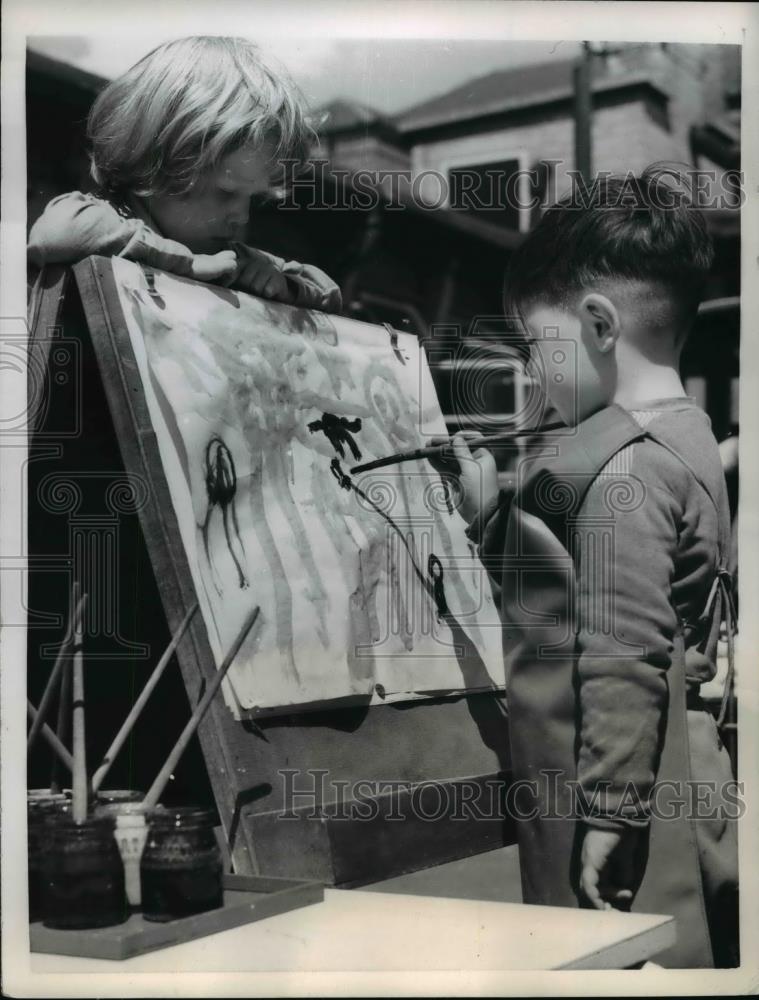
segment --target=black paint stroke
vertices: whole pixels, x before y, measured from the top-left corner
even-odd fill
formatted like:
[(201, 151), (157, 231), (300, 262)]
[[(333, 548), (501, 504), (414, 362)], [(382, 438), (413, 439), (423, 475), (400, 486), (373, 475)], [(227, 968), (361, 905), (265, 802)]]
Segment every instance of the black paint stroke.
[(221, 508), (224, 530), (228, 548), (237, 569), (240, 589), (246, 588), (248, 583), (233, 548), (229, 525), (230, 511), (233, 529), (241, 550), (245, 551), (240, 534), (234, 499), (237, 487), (236, 471), (232, 454), (222, 439), (215, 435), (208, 442), (205, 453), (205, 481), (208, 499), (208, 508), (202, 528), (203, 541), (207, 560), (211, 562), (208, 536), (211, 514), (217, 505)]
[(433, 597), (437, 606), (438, 620), (442, 617), (450, 614), (446, 599), (443, 581), (444, 577), (444, 572), (442, 564), (438, 557), (434, 553), (430, 553), (428, 560), (428, 572), (432, 580), (432, 585)]
[(155, 273), (147, 267), (143, 268), (143, 269), (148, 289), (148, 294), (158, 308), (165, 310), (166, 306), (165, 302), (160, 294), (157, 290), (155, 282)]
[(416, 561), (413, 553), (404, 534), (392, 518), (379, 507), (367, 494), (354, 484), (350, 476), (342, 470), (338, 458), (333, 458), (330, 465), (330, 471), (337, 480), (340, 487), (355, 493), (374, 508), (390, 525), (400, 538), (408, 553), (416, 575), (429, 595), (434, 599), (432, 584), (425, 573), (421, 570)]
[(390, 336), (391, 347), (396, 358), (401, 364), (405, 366), (406, 362), (399, 347), (398, 336), (398, 332), (388, 323), (383, 323), (383, 325), (388, 332)]
[[(337, 458), (331, 461), (330, 470), (342, 489), (352, 490), (375, 508), (388, 522), (399, 535), (411, 558), (412, 564), (422, 584), (437, 606), (438, 618), (444, 620), (451, 632), (453, 650), (461, 670), (466, 689), (477, 693), (465, 695), (469, 711), (481, 734), (484, 744), (496, 753), (502, 773), (507, 773), (510, 763), (507, 722), (508, 712), (502, 696), (498, 694), (496, 686), (476, 645), (448, 607), (443, 584), (444, 575), (441, 561), (432, 553), (428, 559), (428, 572), (432, 582), (419, 569), (404, 535), (390, 517), (368, 498), (342, 469)], [(509, 818), (504, 820), (504, 844), (514, 835)], [(380, 698), (385, 698), (384, 686), (377, 684), (374, 689)], [(402, 709), (412, 704), (395, 703), (393, 708)], [(486, 692), (493, 693), (496, 697), (479, 697)]]
[(338, 417), (331, 413), (325, 412), (319, 420), (312, 421), (307, 425), (310, 432), (315, 433), (319, 431), (323, 432), (341, 458), (345, 458), (344, 441), (349, 446), (354, 459), (360, 459), (362, 454), (354, 440), (352, 434), (361, 430), (362, 424), (361, 418), (349, 419), (345, 417)]

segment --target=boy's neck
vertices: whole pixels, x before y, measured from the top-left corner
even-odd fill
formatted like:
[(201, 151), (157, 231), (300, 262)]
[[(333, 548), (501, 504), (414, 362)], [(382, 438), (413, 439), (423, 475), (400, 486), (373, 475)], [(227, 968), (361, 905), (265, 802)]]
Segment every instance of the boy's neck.
[(641, 403), (654, 399), (678, 398), (687, 396), (679, 372), (679, 358), (654, 361), (638, 356), (633, 365), (620, 365), (618, 370), (615, 389), (611, 401), (626, 409), (630, 409)]

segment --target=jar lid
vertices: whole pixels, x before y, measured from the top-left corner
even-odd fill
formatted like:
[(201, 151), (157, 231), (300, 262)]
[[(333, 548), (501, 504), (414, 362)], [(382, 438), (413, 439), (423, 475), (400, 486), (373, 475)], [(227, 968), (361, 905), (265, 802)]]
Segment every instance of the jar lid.
[(144, 793), (138, 790), (128, 789), (99, 789), (95, 795), (95, 803), (101, 805), (117, 805), (122, 803), (141, 802), (144, 797)]
[(31, 805), (39, 803), (56, 802), (67, 801), (68, 797), (64, 792), (52, 792), (50, 789), (41, 788), (37, 789), (27, 789), (27, 803)]
[(65, 814), (71, 810), (72, 805), (71, 801), (65, 797), (50, 799), (37, 798), (29, 800), (27, 804), (27, 816), (34, 818), (42, 817), (47, 818)]
[(215, 818), (213, 811), (199, 807), (185, 806), (187, 807), (158, 807), (148, 815), (152, 826), (158, 826), (163, 829), (170, 828), (180, 828), (185, 829), (189, 827), (204, 826), (213, 826)]

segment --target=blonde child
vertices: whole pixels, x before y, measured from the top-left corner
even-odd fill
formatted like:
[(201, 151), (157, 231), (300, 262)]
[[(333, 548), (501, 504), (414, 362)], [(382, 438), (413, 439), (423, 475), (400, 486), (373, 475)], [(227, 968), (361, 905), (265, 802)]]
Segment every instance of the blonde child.
[(75, 191), (53, 199), (31, 229), (27, 257), (33, 266), (75, 262), (91, 254), (116, 255), (199, 280), (223, 284), (267, 298), (304, 307), (340, 312), (340, 289), (318, 268), (283, 259), (243, 244), (252, 197), (266, 194), (280, 175), (281, 161), (305, 159), (313, 133), (295, 85), (266, 66), (254, 44), (241, 38), (201, 36), (176, 40), (159, 46), (101, 92), (89, 113), (88, 124), (92, 176), (98, 188), (96, 195)]

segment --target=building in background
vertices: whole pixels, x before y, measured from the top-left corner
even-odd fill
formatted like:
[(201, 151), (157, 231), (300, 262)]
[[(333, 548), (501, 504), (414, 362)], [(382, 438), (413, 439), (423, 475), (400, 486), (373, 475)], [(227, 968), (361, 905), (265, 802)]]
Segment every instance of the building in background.
[[(424, 337), (444, 410), (452, 427), (477, 425), (489, 430), (513, 425), (529, 387), (519, 364), (503, 349), (502, 276), (508, 260), (545, 205), (567, 189), (575, 165), (573, 60), (494, 71), (390, 117), (344, 98), (322, 108), (321, 142), (314, 159), (325, 161), (310, 186), (306, 174), (285, 201), (256, 211), (247, 240), (286, 257), (312, 261), (334, 276), (343, 288), (347, 313), (372, 322), (388, 322)], [(740, 50), (737, 46), (644, 44), (606, 46), (591, 61), (593, 171), (639, 171), (654, 161), (673, 161), (723, 174), (740, 166)], [(84, 133), (87, 111), (105, 80), (30, 50), (27, 67), (28, 222), (30, 226), (50, 198), (65, 191), (90, 188)], [(718, 256), (706, 296), (720, 303), (707, 309), (683, 363), (689, 387), (711, 414), (719, 438), (737, 427), (739, 248), (739, 203), (731, 201), (708, 215)]]
[[(322, 151), (334, 168), (354, 176), (363, 170), (405, 170), (411, 174), (417, 212), (422, 204), (452, 225), (454, 219), (478, 220), (478, 236), (497, 254), (495, 229), (518, 241), (531, 228), (543, 208), (570, 189), (575, 162), (575, 120), (574, 59), (492, 72), (408, 109), (391, 119), (365, 107), (338, 100), (325, 108)], [(737, 428), (739, 249), (739, 193), (726, 175), (740, 168), (740, 49), (734, 46), (629, 44), (604, 46), (591, 57), (591, 140), (593, 172), (636, 173), (658, 161), (714, 172), (713, 192), (724, 196), (724, 205), (706, 213), (716, 246), (716, 259), (706, 297), (719, 302), (706, 310), (682, 364), (689, 388), (712, 415), (718, 437)], [(500, 283), (473, 302), (468, 293), (479, 286), (467, 245), (458, 243), (448, 261), (443, 296), (415, 303), (429, 325), (452, 324), (471, 332), (474, 316), (490, 314)], [(437, 367), (439, 389), (453, 417), (465, 415), (450, 404), (451, 390), (444, 388), (446, 371), (471, 378), (470, 366), (491, 367), (490, 377), (482, 376), (480, 394), (489, 415), (509, 401), (517, 408), (525, 395), (520, 376), (500, 360), (500, 375), (490, 363), (469, 356), (463, 365), (460, 352), (458, 365), (443, 360)], [(356, 295), (377, 294), (382, 272), (369, 270)], [(486, 347), (481, 340), (471, 349), (480, 355)], [(497, 281), (506, 256), (500, 253)]]

